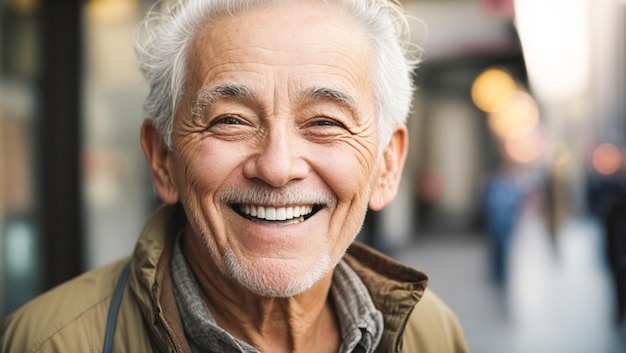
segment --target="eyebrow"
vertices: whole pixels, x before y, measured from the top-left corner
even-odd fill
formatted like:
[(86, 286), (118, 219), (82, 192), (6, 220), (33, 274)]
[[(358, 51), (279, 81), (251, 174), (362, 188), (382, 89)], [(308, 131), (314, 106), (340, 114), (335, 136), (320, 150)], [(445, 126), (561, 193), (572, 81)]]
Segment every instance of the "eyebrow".
[[(209, 88), (201, 88), (198, 92), (196, 99), (193, 101), (191, 109), (191, 119), (202, 117), (206, 107), (214, 104), (217, 100), (222, 99), (234, 98), (239, 100), (250, 101), (259, 101), (258, 97), (253, 90), (246, 86), (236, 83), (230, 82), (226, 82), (217, 86)], [(303, 101), (308, 100), (328, 100), (336, 103), (350, 111), (357, 121), (360, 114), (360, 110), (354, 98), (344, 90), (326, 87), (309, 87), (299, 94), (298, 99)]]
[(256, 100), (256, 96), (251, 89), (243, 85), (231, 82), (222, 83), (224, 84), (209, 88), (201, 88), (198, 92), (195, 100), (193, 101), (191, 109), (191, 115), (192, 119), (202, 116), (205, 108), (215, 103), (219, 99), (235, 98), (241, 100)]
[(334, 102), (350, 110), (352, 114), (356, 117), (360, 116), (359, 109), (355, 99), (347, 92), (343, 90), (325, 87), (312, 87), (305, 90), (302, 94), (300, 98), (302, 99), (319, 100), (329, 100)]

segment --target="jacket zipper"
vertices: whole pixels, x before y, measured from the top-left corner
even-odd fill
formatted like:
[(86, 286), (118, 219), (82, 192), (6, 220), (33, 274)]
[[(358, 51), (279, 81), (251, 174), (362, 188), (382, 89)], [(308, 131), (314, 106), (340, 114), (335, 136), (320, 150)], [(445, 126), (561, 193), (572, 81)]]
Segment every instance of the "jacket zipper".
[(175, 353), (180, 353), (181, 351), (180, 345), (176, 339), (173, 331), (166, 321), (164, 317), (161, 309), (157, 303), (157, 300), (154, 299), (157, 298), (157, 293), (158, 285), (155, 284), (152, 289), (153, 302), (156, 304), (154, 310), (158, 313), (157, 317), (158, 321), (154, 324), (160, 324), (164, 330), (167, 336), (172, 345), (172, 347), (165, 346), (160, 348), (164, 351)]
[(399, 335), (394, 347), (394, 352), (396, 353), (400, 353), (401, 348), (402, 348), (404, 332), (405, 330), (413, 310), (414, 310), (415, 306), (412, 307), (410, 311), (405, 317), (401, 323), (401, 325), (399, 331), (398, 330)]

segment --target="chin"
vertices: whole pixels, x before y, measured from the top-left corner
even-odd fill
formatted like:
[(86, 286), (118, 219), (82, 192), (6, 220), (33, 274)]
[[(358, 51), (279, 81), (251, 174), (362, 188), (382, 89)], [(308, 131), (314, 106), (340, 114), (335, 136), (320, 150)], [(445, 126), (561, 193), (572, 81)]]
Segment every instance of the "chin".
[(313, 264), (304, 264), (300, 261), (289, 259), (290, 260), (263, 259), (252, 261), (241, 261), (231, 252), (225, 256), (226, 272), (242, 286), (261, 297), (282, 298), (294, 297), (307, 291), (330, 272), (330, 259), (328, 255), (324, 255), (317, 258)]

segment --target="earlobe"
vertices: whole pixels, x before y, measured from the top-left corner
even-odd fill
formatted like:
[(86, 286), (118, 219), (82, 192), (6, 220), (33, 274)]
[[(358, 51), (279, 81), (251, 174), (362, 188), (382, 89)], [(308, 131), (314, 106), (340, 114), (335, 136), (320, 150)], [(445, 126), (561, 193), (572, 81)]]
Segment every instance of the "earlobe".
[(394, 132), (380, 160), (373, 183), (369, 203), (369, 207), (373, 210), (380, 210), (390, 204), (395, 198), (397, 194), (408, 150), (408, 133), (405, 125), (399, 125)]
[(179, 199), (179, 195), (172, 176), (170, 165), (170, 158), (171, 152), (164, 146), (161, 137), (152, 121), (147, 119), (144, 122), (141, 129), (141, 145), (150, 167), (153, 184), (156, 191), (162, 201), (168, 204), (173, 204), (177, 203)]

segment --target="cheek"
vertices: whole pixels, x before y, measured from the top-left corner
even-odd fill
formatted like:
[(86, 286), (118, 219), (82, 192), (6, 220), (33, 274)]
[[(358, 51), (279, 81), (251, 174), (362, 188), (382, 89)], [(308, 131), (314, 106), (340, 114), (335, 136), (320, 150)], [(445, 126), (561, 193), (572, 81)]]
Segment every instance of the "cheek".
[(198, 192), (214, 192), (226, 182), (232, 178), (244, 158), (241, 149), (230, 146), (224, 146), (226, 143), (203, 140), (199, 140), (182, 145), (179, 156), (176, 160), (178, 164), (173, 167), (179, 172), (179, 186), (184, 186), (186, 190)]
[(320, 175), (338, 197), (340, 201), (347, 199), (357, 198), (364, 195), (370, 181), (375, 164), (376, 152), (374, 145), (362, 143), (351, 142), (338, 147), (322, 148), (314, 154), (319, 157), (317, 164), (319, 166), (318, 171)]

